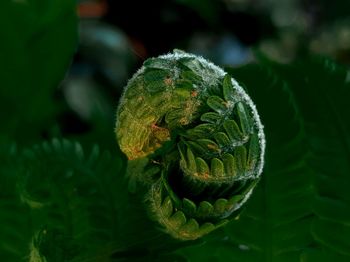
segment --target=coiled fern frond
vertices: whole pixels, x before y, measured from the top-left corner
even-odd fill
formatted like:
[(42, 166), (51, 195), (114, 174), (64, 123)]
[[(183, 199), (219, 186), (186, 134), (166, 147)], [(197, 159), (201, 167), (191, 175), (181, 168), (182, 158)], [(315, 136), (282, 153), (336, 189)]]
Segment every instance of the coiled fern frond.
[(166, 232), (175, 238), (183, 240), (191, 240), (196, 239), (223, 225), (238, 215), (244, 202), (248, 199), (262, 172), (265, 143), (263, 128), (254, 104), (240, 85), (220, 68), (200, 57), (180, 51), (146, 60), (141, 68), (130, 80), (121, 99), (117, 114), (116, 134), (119, 145), (128, 158), (128, 174), (130, 181), (130, 189), (137, 192), (139, 184), (146, 187), (146, 206), (152, 218), (162, 225)]

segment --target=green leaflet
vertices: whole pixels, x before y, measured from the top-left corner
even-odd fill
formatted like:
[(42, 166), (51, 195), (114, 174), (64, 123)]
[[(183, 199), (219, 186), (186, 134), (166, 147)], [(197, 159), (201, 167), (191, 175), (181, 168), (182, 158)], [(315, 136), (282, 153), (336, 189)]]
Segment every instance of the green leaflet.
[(196, 160), (197, 169), (199, 173), (200, 174), (202, 175), (209, 174), (210, 170), (209, 172), (209, 167), (205, 160), (199, 157), (197, 157)]
[(233, 155), (231, 154), (225, 153), (222, 158), (223, 160), (226, 175), (229, 176), (233, 177), (233, 176), (237, 175), (237, 170), (236, 161)]
[(221, 116), (219, 114), (212, 112), (206, 112), (208, 113), (204, 113), (201, 117), (201, 121), (206, 122), (213, 124), (217, 124), (221, 119)]
[(168, 218), (173, 212), (173, 207), (171, 199), (168, 195), (163, 202), (161, 207), (161, 211), (163, 215), (163, 216)]
[(164, 59), (161, 59), (151, 58), (149, 59), (148, 59), (144, 62), (144, 66), (147, 68), (158, 69), (162, 69), (160, 70), (166, 69), (168, 68), (168, 64), (169, 64), (168, 60)]
[(257, 135), (252, 135), (249, 142), (249, 149), (247, 159), (247, 170), (252, 171), (253, 171), (256, 164), (257, 155), (259, 154), (258, 138)]
[(200, 124), (198, 125), (192, 129), (187, 130), (186, 133), (188, 137), (193, 138), (198, 138), (205, 137), (209, 134), (213, 132), (215, 129), (215, 125), (211, 124)]
[(220, 149), (218, 145), (213, 141), (209, 139), (203, 138), (201, 139), (197, 139), (196, 142), (197, 143), (201, 146), (208, 152), (208, 151), (211, 152), (216, 153), (220, 152)]
[(188, 170), (192, 173), (196, 173), (197, 169), (196, 166), (196, 162), (195, 157), (191, 149), (189, 148), (187, 148), (187, 166)]
[(218, 132), (213, 135), (220, 148), (231, 147), (231, 142), (227, 135), (223, 132)]
[(194, 219), (190, 219), (185, 225), (181, 227), (181, 230), (184, 231), (188, 232), (192, 234), (196, 232), (198, 232), (199, 228), (199, 226), (198, 222)]
[(221, 98), (217, 96), (210, 96), (207, 101), (208, 106), (219, 114), (224, 114), (227, 110), (228, 109), (225, 101)]
[(242, 130), (243, 134), (246, 135), (250, 133), (251, 131), (251, 124), (247, 115), (247, 113), (244, 105), (240, 102), (236, 104), (238, 115), (239, 117)]
[(193, 151), (197, 153), (199, 155), (203, 156), (207, 155), (208, 150), (207, 147), (207, 143), (205, 143), (201, 144), (196, 141), (197, 142), (191, 141), (186, 141), (186, 143), (189, 147), (193, 149)]
[(219, 198), (219, 199), (215, 201), (214, 206), (214, 211), (218, 213), (223, 213), (227, 207), (228, 200), (227, 199)]
[(246, 148), (244, 146), (240, 146), (236, 148), (234, 158), (235, 156), (235, 161), (238, 174), (239, 173), (244, 173), (246, 170), (246, 161), (247, 163), (246, 157), (247, 151), (246, 153)]
[(228, 136), (233, 143), (237, 143), (241, 141), (244, 138), (242, 133), (237, 124), (236, 121), (232, 120), (225, 120), (223, 126)]
[(182, 226), (186, 223), (186, 218), (183, 212), (182, 211), (178, 211), (174, 213), (169, 219), (170, 226), (173, 227), (178, 228)]
[(187, 212), (185, 213), (190, 215), (188, 216), (193, 216), (196, 211), (197, 207), (196, 207), (195, 203), (194, 203), (190, 200), (186, 198), (184, 198), (183, 201), (183, 206), (184, 212)]
[(197, 211), (196, 216), (201, 217), (205, 217), (209, 215), (213, 212), (214, 208), (210, 203), (206, 201), (201, 201), (199, 205)]
[(235, 101), (237, 98), (237, 93), (234, 89), (232, 84), (232, 80), (230, 75), (228, 74), (226, 74), (223, 81), (223, 91), (224, 99), (227, 101)]
[(224, 176), (224, 165), (221, 160), (220, 160), (217, 158), (212, 158), (211, 163), (211, 175), (214, 177), (220, 177)]
[(144, 78), (143, 78), (146, 90), (150, 92), (151, 93), (156, 93), (162, 91), (166, 88), (166, 80), (169, 74), (169, 72), (165, 70), (161, 69), (152, 69), (154, 68), (145, 70), (144, 74)]
[(200, 83), (201, 79), (202, 80), (200, 76), (199, 76), (194, 72), (190, 70), (186, 70), (188, 71), (182, 71), (180, 75), (180, 79), (181, 77), (182, 81), (186, 81), (187, 83), (191, 83), (191, 87), (192, 86), (195, 84)]

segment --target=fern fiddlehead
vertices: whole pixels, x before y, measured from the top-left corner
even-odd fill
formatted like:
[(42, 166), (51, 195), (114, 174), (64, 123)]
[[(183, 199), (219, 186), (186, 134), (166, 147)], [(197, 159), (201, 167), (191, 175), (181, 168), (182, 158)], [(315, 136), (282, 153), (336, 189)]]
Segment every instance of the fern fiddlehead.
[(238, 215), (244, 202), (248, 199), (262, 172), (265, 143), (263, 129), (255, 105), (239, 84), (221, 69), (200, 57), (180, 51), (174, 51), (174, 53), (146, 60), (141, 68), (130, 80), (121, 99), (117, 113), (116, 135), (120, 148), (128, 158), (128, 174), (132, 190), (136, 190), (135, 185), (141, 184), (147, 188), (146, 204), (152, 218), (162, 225), (165, 231), (176, 239), (191, 240), (196, 239), (223, 225)]

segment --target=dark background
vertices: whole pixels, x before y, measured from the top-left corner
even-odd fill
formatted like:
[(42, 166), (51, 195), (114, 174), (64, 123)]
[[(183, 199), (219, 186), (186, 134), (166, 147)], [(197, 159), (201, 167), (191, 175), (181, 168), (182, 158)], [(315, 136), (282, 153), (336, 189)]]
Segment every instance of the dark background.
[[(119, 98), (127, 81), (146, 58), (170, 52), (175, 48), (201, 55), (221, 66), (237, 67), (254, 62), (254, 50), (260, 50), (268, 57), (280, 63), (288, 63), (308, 53), (324, 55), (346, 65), (350, 65), (350, 32), (349, 1), (345, 0), (334, 1), (278, 0), (186, 0), (150, 1), (111, 1), (103, 0), (78, 1), (77, 6), (71, 1), (53, 1), (46, 5), (34, 0), (17, 0), (3, 3), (1, 25), (2, 37), (0, 58), (2, 62), (1, 67), (3, 77), (0, 92), (0, 103), (6, 110), (0, 111), (0, 116), (3, 120), (0, 132), (1, 136), (15, 140), (25, 145), (54, 137), (66, 137), (78, 140), (88, 145), (97, 140), (105, 147), (113, 150), (116, 145), (110, 142), (114, 140), (113, 130), (115, 119), (115, 112)], [(73, 8), (78, 14), (79, 22), (73, 16)], [(22, 133), (22, 126), (27, 126), (25, 137)], [(8, 111), (15, 116), (8, 118)], [(76, 32), (77, 21), (79, 26)]]
[[(336, 2), (291, 0), (282, 1), (242, 0), (180, 0), (162, 1), (80, 1), (79, 9), (80, 19), (80, 45), (69, 74), (62, 88), (74, 112), (64, 115), (61, 122), (61, 127), (65, 135), (85, 133), (91, 128), (91, 116), (81, 117), (85, 110), (92, 110), (91, 106), (99, 107), (99, 114), (109, 114), (109, 121), (113, 116), (116, 102), (129, 78), (146, 58), (166, 53), (176, 48), (204, 56), (219, 65), (237, 67), (254, 61), (253, 48), (262, 51), (273, 60), (283, 63), (291, 62), (297, 57), (310, 53), (319, 54), (331, 57), (337, 61), (346, 65), (350, 64), (350, 31), (349, 2), (345, 0)], [(110, 102), (108, 109), (108, 103), (96, 100), (90, 102), (99, 104), (74, 106), (74, 96), (69, 92), (75, 88), (80, 90), (91, 89)], [(79, 85), (79, 81), (88, 82), (85, 87)]]

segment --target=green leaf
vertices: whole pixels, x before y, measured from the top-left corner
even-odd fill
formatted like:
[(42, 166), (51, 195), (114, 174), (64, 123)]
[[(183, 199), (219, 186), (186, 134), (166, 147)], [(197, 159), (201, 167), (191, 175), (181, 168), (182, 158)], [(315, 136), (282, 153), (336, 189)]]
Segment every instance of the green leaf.
[[(49, 261), (66, 261), (86, 257), (101, 256), (108, 257), (112, 251), (108, 249), (115, 245), (124, 246), (120, 238), (122, 222), (121, 207), (127, 199), (127, 192), (123, 188), (122, 176), (124, 168), (123, 159), (120, 155), (112, 155), (107, 152), (100, 153), (97, 147), (86, 155), (79, 144), (64, 140), (54, 140), (49, 143), (44, 143), (11, 156), (1, 167), (0, 185), (6, 185), (7, 189), (1, 187), (0, 208), (0, 244), (1, 258), (10, 258), (6, 261), (20, 261), (24, 257), (42, 257)], [(100, 253), (103, 248), (104, 253)]]
[[(266, 164), (261, 181), (254, 192), (246, 210), (237, 221), (234, 221), (230, 227), (231, 231), (228, 231), (236, 243), (248, 248), (251, 254), (250, 259), (254, 261), (298, 261), (303, 248), (313, 242), (309, 230), (312, 212), (310, 208), (311, 200), (311, 179), (304, 160), (307, 154), (305, 146), (306, 137), (303, 133), (301, 119), (297, 110), (293, 94), (286, 84), (277, 76), (258, 66), (250, 66), (234, 73), (236, 77), (246, 85), (253, 100), (255, 102), (265, 127), (267, 146)], [(251, 228), (251, 232), (243, 232), (244, 228), (248, 228), (254, 224), (254, 228)], [(254, 231), (261, 232), (259, 237), (252, 235)], [(245, 257), (243, 247), (239, 256)], [(251, 79), (252, 74), (259, 81)]]
[[(310, 154), (308, 158), (308, 163), (313, 173), (313, 185), (315, 193), (312, 207), (316, 216), (313, 221), (311, 231), (314, 238), (320, 246), (319, 250), (334, 255), (327, 255), (328, 260), (339, 261), (339, 256), (346, 256), (350, 259), (350, 248), (349, 244), (350, 234), (350, 209), (345, 207), (350, 206), (350, 195), (348, 190), (350, 185), (350, 110), (348, 101), (350, 96), (349, 71), (327, 59), (319, 58), (309, 58), (297, 62), (287, 69), (281, 66), (275, 68), (288, 82), (295, 94), (303, 116), (305, 128), (308, 138), (308, 143), (310, 150)], [(300, 75), (298, 78), (292, 77), (296, 74)]]
[(58, 109), (53, 98), (54, 92), (63, 78), (77, 46), (77, 29), (76, 2), (68, 0), (59, 0), (45, 1), (34, 0), (30, 1), (3, 1), (0, 5), (0, 31), (2, 38), (0, 45), (0, 76), (1, 80), (0, 97), (0, 103), (7, 111), (1, 110), (0, 116), (1, 120), (0, 132), (4, 132), (21, 141), (38, 138), (43, 129), (47, 128), (47, 121), (53, 117)]

